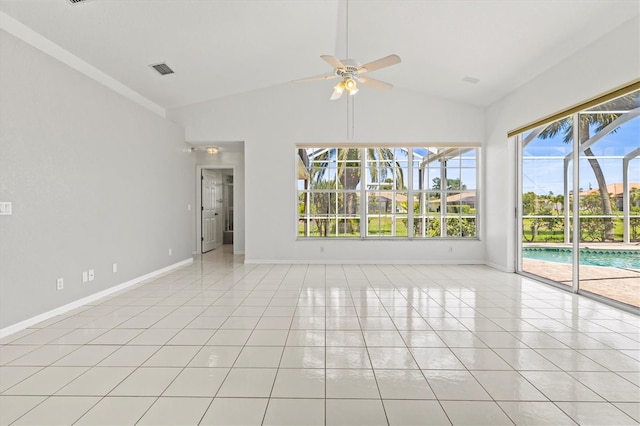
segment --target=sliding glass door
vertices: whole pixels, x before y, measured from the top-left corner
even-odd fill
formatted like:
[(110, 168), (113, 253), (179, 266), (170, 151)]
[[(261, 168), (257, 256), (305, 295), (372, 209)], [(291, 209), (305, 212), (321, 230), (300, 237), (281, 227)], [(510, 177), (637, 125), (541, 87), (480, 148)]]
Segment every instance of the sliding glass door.
[(518, 211), (519, 216), (518, 233), (520, 242), (518, 264), (519, 272), (537, 276), (578, 292), (585, 292), (635, 307), (640, 306), (640, 93), (636, 91), (601, 104), (593, 106), (517, 135), (519, 172)]
[(564, 123), (538, 128), (519, 136), (521, 163), (521, 186), (520, 199), (522, 256), (521, 267), (522, 271), (545, 278), (566, 286), (572, 287), (572, 232), (571, 221), (572, 217), (571, 200), (572, 165), (571, 156), (573, 144), (572, 134), (563, 135), (560, 124), (565, 127), (572, 127), (572, 120), (569, 116)]

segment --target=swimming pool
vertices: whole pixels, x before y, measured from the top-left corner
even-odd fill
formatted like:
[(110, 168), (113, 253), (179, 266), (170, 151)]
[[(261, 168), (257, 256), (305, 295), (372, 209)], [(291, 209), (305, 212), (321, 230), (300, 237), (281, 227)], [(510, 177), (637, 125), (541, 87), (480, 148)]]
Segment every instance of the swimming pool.
[[(580, 265), (604, 266), (622, 268), (640, 269), (640, 250), (617, 250), (595, 249), (586, 248), (580, 250)], [(563, 263), (572, 263), (572, 248), (544, 247), (527, 247), (522, 249), (522, 254), (524, 258)]]

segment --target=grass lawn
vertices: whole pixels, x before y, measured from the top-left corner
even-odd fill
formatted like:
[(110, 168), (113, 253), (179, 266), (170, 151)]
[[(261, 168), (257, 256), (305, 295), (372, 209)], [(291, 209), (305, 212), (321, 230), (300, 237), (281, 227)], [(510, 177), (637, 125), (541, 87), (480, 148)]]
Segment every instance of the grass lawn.
[[(551, 223), (546, 219), (541, 219), (535, 239), (532, 239), (532, 231), (531, 227), (534, 219), (523, 218), (523, 242), (548, 242), (552, 243), (556, 242), (560, 243), (564, 242), (563, 218), (556, 216), (549, 216), (558, 222), (552, 231), (547, 224)], [(589, 232), (587, 225), (589, 220), (588, 216), (580, 218), (583, 224), (582, 229), (581, 241), (600, 241), (599, 232)], [(614, 219), (614, 241), (623, 242), (623, 219), (622, 217)], [(597, 217), (591, 220), (598, 220)]]

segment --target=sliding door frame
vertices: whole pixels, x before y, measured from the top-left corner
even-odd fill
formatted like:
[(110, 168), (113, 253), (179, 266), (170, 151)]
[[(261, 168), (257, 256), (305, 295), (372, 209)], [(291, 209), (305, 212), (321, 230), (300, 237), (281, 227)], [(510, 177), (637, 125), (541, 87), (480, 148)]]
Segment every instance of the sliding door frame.
[[(631, 313), (638, 314), (638, 308), (594, 293), (580, 291), (580, 238), (581, 232), (580, 225), (580, 155), (582, 151), (580, 144), (579, 131), (579, 115), (581, 110), (605, 101), (640, 89), (640, 81), (636, 80), (631, 84), (567, 110), (534, 123), (509, 132), (508, 136), (512, 138), (516, 145), (515, 153), (516, 157), (516, 205), (514, 210), (515, 218), (516, 255), (514, 260), (516, 273), (573, 293), (578, 294)], [(528, 130), (533, 130), (541, 126), (547, 125), (553, 121), (570, 116), (574, 123), (573, 127), (571, 161), (574, 162), (571, 166), (572, 175), (570, 192), (564, 194), (566, 202), (565, 207), (571, 203), (572, 216), (565, 215), (565, 220), (570, 222), (564, 224), (565, 234), (569, 228), (571, 235), (572, 257), (572, 277), (571, 286), (564, 285), (544, 277), (527, 272), (523, 270), (523, 194), (523, 133)], [(565, 165), (562, 172), (567, 174), (569, 170)], [(570, 194), (574, 194), (573, 199), (569, 199)], [(567, 176), (564, 176), (566, 182)], [(627, 176), (623, 177), (628, 180)]]

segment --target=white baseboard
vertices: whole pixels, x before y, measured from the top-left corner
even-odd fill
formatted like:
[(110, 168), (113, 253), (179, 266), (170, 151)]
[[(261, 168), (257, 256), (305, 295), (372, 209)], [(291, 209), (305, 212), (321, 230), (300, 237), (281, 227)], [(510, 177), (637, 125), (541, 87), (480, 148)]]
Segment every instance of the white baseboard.
[(107, 289), (59, 307), (2, 329), (0, 329), (0, 338), (2, 338), (54, 317), (65, 313), (94, 301), (98, 300), (116, 292), (120, 291), (143, 281), (153, 278), (177, 268), (192, 263), (193, 259), (189, 258), (141, 276)]
[(285, 260), (277, 259), (266, 260), (260, 259), (245, 259), (244, 264), (303, 264), (326, 265), (338, 265), (342, 264), (346, 265), (365, 264), (369, 264), (392, 265), (396, 264), (411, 265), (483, 265), (486, 263), (482, 260), (477, 260), (469, 259), (462, 262), (461, 261), (447, 260), (425, 260), (419, 261), (414, 259), (387, 261), (358, 259), (360, 260), (328, 259), (315, 259), (293, 260), (289, 259)]
[(485, 265), (494, 269), (504, 272), (508, 273), (512, 273), (516, 271), (515, 270), (514, 268), (508, 268), (503, 265), (496, 264), (491, 262), (485, 262)]

